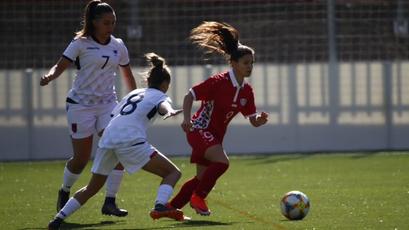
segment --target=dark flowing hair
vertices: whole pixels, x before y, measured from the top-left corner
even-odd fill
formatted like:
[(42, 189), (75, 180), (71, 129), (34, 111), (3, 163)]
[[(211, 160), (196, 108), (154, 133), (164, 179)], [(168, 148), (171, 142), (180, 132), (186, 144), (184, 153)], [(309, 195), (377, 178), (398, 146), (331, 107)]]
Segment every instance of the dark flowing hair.
[(239, 42), (239, 32), (235, 28), (230, 25), (226, 23), (215, 22), (209, 21), (211, 22), (206, 21), (191, 30), (190, 38), (192, 42), (202, 48), (207, 49), (209, 53), (215, 53), (223, 55), (227, 60), (232, 61), (237, 61), (245, 55), (250, 54), (254, 55), (254, 50), (248, 46), (244, 45)]
[(82, 28), (81, 30), (76, 32), (76, 38), (83, 37), (92, 36), (95, 31), (94, 25), (93, 24), (93, 20), (95, 19), (99, 19), (103, 14), (108, 13), (114, 13), (114, 11), (112, 7), (107, 3), (103, 2), (100, 0), (91, 0), (86, 6), (84, 12), (83, 20), (81, 24), (82, 24)]

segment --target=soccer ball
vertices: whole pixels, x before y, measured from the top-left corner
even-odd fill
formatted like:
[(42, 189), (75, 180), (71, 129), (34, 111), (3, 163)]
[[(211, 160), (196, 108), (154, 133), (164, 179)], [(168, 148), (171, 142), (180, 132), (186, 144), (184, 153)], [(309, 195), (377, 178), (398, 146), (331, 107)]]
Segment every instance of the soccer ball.
[(310, 203), (308, 197), (303, 193), (299, 191), (291, 191), (287, 193), (286, 193), (281, 200), (281, 212), (284, 216), (290, 220), (300, 220), (304, 218), (308, 213), (310, 207)]

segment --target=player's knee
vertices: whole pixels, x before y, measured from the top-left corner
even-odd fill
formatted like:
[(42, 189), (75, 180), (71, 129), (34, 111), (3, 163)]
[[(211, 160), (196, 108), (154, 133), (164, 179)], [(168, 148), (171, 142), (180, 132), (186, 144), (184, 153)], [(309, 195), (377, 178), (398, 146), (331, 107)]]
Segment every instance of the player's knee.
[(227, 170), (229, 167), (229, 161), (226, 162), (228, 163), (224, 163), (224, 171), (228, 171)]
[(82, 171), (86, 166), (88, 162), (87, 161), (83, 161), (77, 160), (79, 161), (75, 161), (73, 166), (75, 167), (77, 171), (81, 171), (82, 173)]
[(86, 166), (87, 162), (80, 161), (77, 159), (72, 158), (68, 163), (67, 161), (67, 167), (69, 170), (71, 172), (75, 174), (80, 174)]
[(177, 168), (173, 168), (173, 169), (168, 171), (163, 177), (163, 179), (167, 179), (175, 183), (180, 179), (182, 174), (180, 170)]
[(72, 160), (78, 162), (83, 162), (87, 163), (90, 159), (91, 155), (91, 152), (89, 151), (84, 151), (80, 150), (82, 151), (76, 151), (73, 155)]
[(174, 175), (176, 180), (179, 180), (181, 178), (182, 174), (180, 170), (176, 168), (173, 172)]
[(229, 169), (229, 165), (227, 162), (227, 164), (223, 162), (215, 162), (214, 164), (213, 162), (213, 166), (221, 173), (219, 174), (222, 174), (227, 171), (228, 167)]

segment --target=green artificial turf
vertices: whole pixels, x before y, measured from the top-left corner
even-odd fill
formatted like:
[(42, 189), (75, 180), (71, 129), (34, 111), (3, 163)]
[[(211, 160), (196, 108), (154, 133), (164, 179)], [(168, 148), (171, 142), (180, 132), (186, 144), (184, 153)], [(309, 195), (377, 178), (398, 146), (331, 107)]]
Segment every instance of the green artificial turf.
[[(208, 195), (208, 204), (212, 212), (211, 216), (203, 217), (195, 214), (188, 205), (184, 208), (185, 214), (192, 217), (192, 221), (182, 223), (164, 219), (156, 221), (151, 220), (148, 214), (153, 205), (160, 178), (142, 171), (132, 175), (126, 175), (117, 198), (117, 205), (128, 210), (130, 214), (124, 218), (102, 216), (100, 210), (104, 197), (104, 189), (87, 203), (82, 208), (67, 219), (62, 229), (218, 229), (333, 229), (409, 229), (409, 152), (381, 153), (293, 154), (261, 156), (249, 156), (231, 157), (230, 169), (218, 180), (215, 189)], [(0, 229), (44, 229), (55, 214), (55, 204), (58, 190), (62, 182), (62, 174), (65, 162), (54, 161), (52, 162), (30, 162), (0, 163)], [(311, 208), (306, 218), (300, 221), (288, 221), (280, 214), (280, 199), (287, 191), (298, 190), (303, 192), (310, 198)], [(195, 171), (194, 165), (189, 164), (189, 158), (177, 157), (172, 159), (182, 171), (182, 178), (175, 188), (176, 193), (184, 181), (192, 176)], [(85, 185), (90, 177), (90, 162), (77, 183), (73, 187), (72, 192)]]

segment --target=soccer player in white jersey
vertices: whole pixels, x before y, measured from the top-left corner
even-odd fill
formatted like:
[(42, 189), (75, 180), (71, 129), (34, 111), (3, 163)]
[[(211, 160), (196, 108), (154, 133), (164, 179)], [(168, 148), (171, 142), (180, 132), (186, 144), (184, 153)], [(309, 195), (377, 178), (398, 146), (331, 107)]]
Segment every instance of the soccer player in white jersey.
[(88, 185), (77, 191), (73, 197), (69, 199), (65, 206), (59, 211), (55, 217), (49, 224), (48, 229), (53, 230), (59, 228), (63, 220), (77, 210), (99, 191), (104, 184), (108, 175), (119, 161), (131, 175), (141, 169), (141, 168), (162, 178), (161, 184), (158, 189), (154, 208), (150, 211), (150, 216), (154, 219), (165, 217), (180, 221), (187, 219), (181, 210), (173, 208), (168, 205), (168, 201), (173, 192), (173, 188), (181, 176), (181, 172), (171, 161), (148, 142), (146, 131), (149, 124), (153, 123), (158, 114), (165, 118), (179, 114), (182, 110), (174, 110), (170, 103), (170, 99), (166, 94), (171, 80), (170, 71), (166, 65), (164, 59), (154, 53), (146, 54), (147, 60), (153, 65), (147, 73), (148, 88), (137, 89), (127, 94), (114, 109), (112, 113), (112, 118), (105, 130), (99, 142), (96, 156), (93, 163), (92, 170), (92, 177)]
[[(41, 78), (40, 85), (44, 86), (61, 75), (74, 61), (78, 70), (72, 87), (67, 96), (67, 117), (73, 148), (73, 157), (68, 160), (64, 171), (63, 184), (58, 193), (57, 212), (61, 209), (69, 199), (70, 189), (77, 179), (91, 157), (93, 136), (96, 132), (100, 136), (110, 120), (110, 113), (117, 103), (114, 85), (117, 70), (119, 66), (129, 91), (135, 90), (136, 84), (129, 63), (128, 51), (122, 40), (112, 35), (116, 21), (115, 13), (111, 6), (98, 0), (93, 0), (88, 3), (85, 10), (82, 30), (78, 31), (74, 39), (65, 50), (62, 56), (46, 75)], [(105, 202), (101, 210), (104, 215), (126, 216), (128, 212), (117, 207), (115, 200), (124, 171), (122, 165), (118, 164), (108, 177)]]

